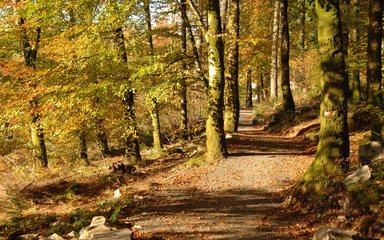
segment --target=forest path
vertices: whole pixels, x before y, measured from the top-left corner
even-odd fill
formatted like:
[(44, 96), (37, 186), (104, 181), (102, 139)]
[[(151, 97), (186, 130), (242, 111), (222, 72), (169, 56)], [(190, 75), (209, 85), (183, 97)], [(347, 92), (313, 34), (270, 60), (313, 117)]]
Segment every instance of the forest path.
[(294, 224), (297, 217), (285, 211), (282, 202), (281, 194), (298, 180), (312, 160), (311, 156), (305, 155), (306, 144), (302, 140), (270, 134), (252, 125), (252, 110), (242, 110), (241, 114), (239, 131), (228, 142), (229, 157), (217, 164), (212, 166), (188, 169), (171, 180), (166, 179), (166, 183), (156, 188), (145, 196), (142, 205), (135, 209), (127, 220), (132, 222), (139, 228), (134, 235), (140, 239), (254, 239), (263, 240), (286, 239), (294, 239), (287, 230)]

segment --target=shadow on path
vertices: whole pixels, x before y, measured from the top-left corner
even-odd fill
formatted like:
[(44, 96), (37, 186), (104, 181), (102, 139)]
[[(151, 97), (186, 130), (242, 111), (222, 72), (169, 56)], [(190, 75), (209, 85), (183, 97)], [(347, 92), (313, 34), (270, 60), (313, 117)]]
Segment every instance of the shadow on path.
[(292, 185), (304, 171), (309, 162), (301, 161), (306, 157), (304, 151), (307, 146), (301, 139), (292, 139), (268, 133), (251, 125), (252, 121), (252, 111), (244, 109), (241, 113), (239, 132), (234, 134), (233, 138), (227, 140), (229, 153), (229, 157), (211, 168), (208, 173), (198, 168), (192, 169), (190, 171), (202, 171), (199, 181), (195, 182), (188, 181), (183, 185), (166, 185), (145, 197), (142, 205), (132, 211), (128, 220), (133, 222), (141, 227), (136, 233), (137, 239), (255, 239), (262, 240), (295, 239), (286, 231), (297, 219), (303, 217), (285, 211), (282, 196), (282, 191)]

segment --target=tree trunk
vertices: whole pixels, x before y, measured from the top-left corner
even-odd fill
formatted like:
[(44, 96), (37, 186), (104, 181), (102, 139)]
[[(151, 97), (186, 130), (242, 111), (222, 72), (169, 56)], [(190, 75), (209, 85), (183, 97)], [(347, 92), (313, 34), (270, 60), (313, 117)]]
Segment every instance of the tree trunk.
[[(352, 55), (356, 55), (358, 51), (359, 47), (359, 33), (357, 20), (359, 19), (359, 10), (360, 12), (359, 5), (359, 0), (353, 0), (352, 3), (353, 13), (352, 11), (352, 16), (354, 20), (353, 24), (351, 24), (351, 38), (353, 42), (351, 47)], [(351, 72), (352, 84), (352, 99), (353, 103), (357, 104), (361, 102), (362, 98), (361, 90), (360, 75), (359, 67), (357, 65), (357, 61), (355, 59), (354, 65), (353, 64)], [(358, 58), (354, 57), (354, 59)]]
[(239, 93), (238, 73), (239, 65), (239, 47), (238, 43), (239, 35), (239, 17), (240, 13), (239, 8), (239, 0), (231, 0), (228, 13), (228, 22), (227, 29), (230, 39), (228, 42), (228, 60), (227, 65), (228, 75), (226, 76), (225, 83), (226, 88), (225, 95), (225, 109), (224, 128), (226, 132), (232, 133), (237, 131), (238, 127), (240, 110)]
[(305, 50), (305, 28), (306, 10), (306, 0), (300, 0), (300, 50), (301, 54), (303, 54)]
[(381, 55), (382, 37), (382, 22), (383, 0), (369, 0), (369, 10), (368, 14), (369, 18), (368, 46), (367, 53), (368, 58), (367, 65), (367, 95), (368, 103), (375, 106), (381, 106), (383, 101), (382, 84), (382, 75), (381, 71), (382, 65)]
[(32, 148), (34, 160), (40, 162), (41, 166), (43, 167), (47, 167), (48, 165), (48, 160), (46, 148), (43, 128), (40, 122), (40, 120), (41, 122), (40, 115), (37, 111), (38, 107), (38, 102), (36, 98), (34, 98), (31, 102), (30, 100), (31, 117), (32, 121), (31, 122), (31, 138)]
[(222, 32), (225, 33), (226, 31), (227, 23), (227, 19), (228, 7), (229, 1), (233, 1), (231, 0), (220, 0), (220, 12), (221, 20)]
[(260, 101), (265, 100), (266, 96), (266, 92), (264, 84), (264, 76), (263, 71), (264, 70), (260, 69)]
[[(136, 117), (134, 105), (134, 91), (131, 86), (131, 82), (128, 80), (125, 88), (122, 95), (122, 100), (124, 108), (124, 127), (125, 133), (124, 131), (125, 145), (126, 149), (125, 150), (125, 158), (129, 161), (135, 163), (141, 160), (140, 149), (139, 145), (137, 128), (136, 121)], [(124, 36), (122, 28), (116, 28), (115, 31), (115, 38), (117, 46), (121, 56), (122, 61), (126, 64), (128, 63), (128, 60), (124, 40)]]
[(224, 76), (224, 64), (223, 43), (221, 35), (220, 2), (219, 0), (208, 0), (208, 31), (206, 36), (208, 43), (209, 82), (208, 93), (208, 99), (207, 116), (206, 127), (207, 161), (211, 162), (216, 161), (226, 155), (226, 151), (225, 138), (223, 124), (223, 110)]
[(80, 159), (84, 161), (87, 166), (90, 164), (88, 159), (87, 150), (86, 137), (86, 133), (82, 126), (79, 132), (79, 139), (80, 155)]
[(97, 142), (99, 146), (101, 153), (103, 157), (106, 157), (111, 155), (111, 152), (109, 148), (107, 134), (103, 125), (104, 120), (102, 118), (98, 118), (96, 121), (96, 134)]
[(250, 69), (247, 70), (246, 79), (246, 108), (252, 108), (253, 106), (252, 97), (252, 70)]
[[(187, 89), (185, 73), (187, 72), (187, 64), (185, 59), (184, 59), (182, 63), (183, 76), (182, 77), (179, 84), (180, 106), (181, 111), (180, 112), (180, 125), (179, 129), (180, 133), (180, 140), (183, 141), (188, 139), (188, 123), (187, 100), (188, 102), (187, 95)], [(182, 52), (185, 58), (187, 57), (187, 25), (186, 2), (185, 0), (181, 0), (180, 10), (182, 18), (181, 29), (181, 38)], [(194, 49), (194, 53), (197, 54), (197, 49)], [(199, 61), (198, 56), (194, 56), (197, 57), (197, 61)]]
[(347, 78), (345, 72), (345, 64), (342, 37), (342, 30), (340, 16), (340, 8), (338, 0), (316, 0), (316, 9), (319, 20), (318, 25), (318, 37), (320, 56), (321, 56), (320, 65), (322, 73), (321, 83), (322, 91), (322, 95), (320, 111), (320, 124), (319, 141), (315, 160), (306, 172), (304, 178), (304, 191), (313, 197), (317, 197), (322, 194), (326, 194), (326, 189), (330, 182), (335, 182), (337, 175), (341, 174), (348, 169), (349, 164), (348, 160), (349, 154), (349, 142), (347, 118), (347, 99), (348, 89)]
[(279, 32), (279, 28), (280, 4), (280, 0), (275, 0), (273, 24), (272, 37), (271, 62), (270, 81), (270, 99), (273, 100), (277, 98), (278, 91), (277, 88), (277, 79), (278, 75), (277, 70), (278, 72), (277, 65), (278, 46)]
[(283, 105), (285, 113), (294, 116), (295, 112), (295, 107), (292, 95), (290, 86), (289, 63), (289, 43), (290, 43), (289, 39), (288, 18), (288, 0), (281, 0), (281, 23), (282, 27), (281, 32), (282, 30), (281, 49), (281, 61), (280, 65), (281, 71), (281, 82), (283, 101)]
[(161, 138), (160, 123), (158, 107), (157, 98), (152, 96), (149, 101), (150, 101), (150, 113), (152, 121), (153, 131), (153, 148), (155, 153), (157, 154), (161, 154), (162, 152), (163, 145), (162, 144)]
[(141, 159), (139, 144), (138, 138), (139, 138), (137, 131), (136, 122), (136, 118), (134, 104), (134, 90), (130, 88), (126, 88), (123, 94), (124, 114), (124, 121), (125, 135), (124, 133), (125, 141), (125, 158), (132, 163), (138, 163)]
[[(41, 117), (39, 111), (38, 103), (38, 99), (35, 95), (30, 101), (30, 111), (29, 109), (31, 120), (31, 141), (33, 156), (34, 160), (40, 162), (42, 167), (48, 167), (48, 160), (45, 143), (44, 132), (43, 126), (41, 124)], [(41, 34), (41, 29), (39, 26), (36, 31), (36, 37), (34, 41), (34, 46), (30, 44), (28, 35), (25, 26), (25, 20), (22, 16), (19, 20), (19, 25), (21, 28), (21, 45), (24, 57), (25, 65), (34, 69), (36, 68), (36, 64), (38, 47), (40, 42)], [(32, 87), (36, 90), (36, 82), (32, 82)]]
[(154, 54), (152, 30), (151, 20), (150, 7), (150, 0), (144, 0), (144, 8), (146, 20), (146, 22), (147, 32), (146, 30), (147, 41), (149, 53), (150, 56), (153, 56)]
[[(152, 125), (153, 131), (152, 131), (154, 151), (158, 154), (160, 154), (162, 150), (161, 136), (160, 129), (159, 109), (157, 105), (158, 105), (158, 100), (156, 96), (150, 96), (155, 93), (150, 93), (149, 96), (150, 100), (149, 103), (150, 115), (152, 119)], [(152, 28), (151, 19), (150, 4), (150, 0), (144, 0), (144, 8), (146, 17), (147, 35), (147, 43), (149, 47), (149, 56), (153, 58), (154, 50), (153, 45)]]

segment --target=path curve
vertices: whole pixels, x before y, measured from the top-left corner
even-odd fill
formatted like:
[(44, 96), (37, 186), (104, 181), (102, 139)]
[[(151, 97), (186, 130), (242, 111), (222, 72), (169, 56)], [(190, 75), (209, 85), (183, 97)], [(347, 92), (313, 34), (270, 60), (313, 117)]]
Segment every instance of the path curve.
[(241, 110), (239, 131), (228, 142), (229, 157), (216, 165), (205, 168), (192, 169), (179, 176), (175, 181), (183, 184), (167, 184), (158, 188), (146, 197), (142, 205), (134, 210), (128, 220), (134, 222), (139, 230), (134, 234), (141, 239), (255, 239), (262, 240), (293, 239), (286, 230), (293, 222), (295, 218), (285, 211), (282, 204), (281, 192), (292, 186), (299, 178), (310, 163), (312, 158), (304, 154), (307, 147), (303, 141), (270, 134), (252, 125), (252, 110)]

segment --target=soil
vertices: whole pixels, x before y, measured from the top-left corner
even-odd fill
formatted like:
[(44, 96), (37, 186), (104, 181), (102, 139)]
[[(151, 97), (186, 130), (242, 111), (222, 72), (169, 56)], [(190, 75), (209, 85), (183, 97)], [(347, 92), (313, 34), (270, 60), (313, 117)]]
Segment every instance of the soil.
[[(241, 114), (239, 130), (228, 142), (229, 156), (215, 165), (178, 169), (170, 177), (151, 179), (151, 191), (145, 191), (141, 204), (127, 215), (125, 221), (133, 223), (136, 239), (257, 239), (261, 240), (288, 239), (298, 239), (297, 235), (292, 231), (292, 227), (306, 224), (304, 215), (297, 212), (289, 212), (284, 205), (285, 192), (297, 183), (305, 170), (314, 158), (307, 149), (310, 147), (301, 137), (291, 138), (268, 133), (265, 128), (252, 125), (252, 110), (242, 110)], [(307, 232), (302, 239), (310, 239)]]

